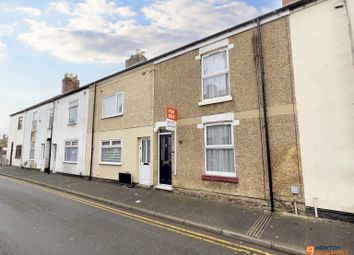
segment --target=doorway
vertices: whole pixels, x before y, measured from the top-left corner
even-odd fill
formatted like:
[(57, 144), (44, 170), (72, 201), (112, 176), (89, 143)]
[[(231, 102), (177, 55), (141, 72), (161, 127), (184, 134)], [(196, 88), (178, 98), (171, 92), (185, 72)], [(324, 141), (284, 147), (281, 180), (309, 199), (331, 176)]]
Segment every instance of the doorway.
[(139, 183), (143, 185), (151, 185), (151, 145), (150, 138), (140, 138), (139, 141), (139, 172), (140, 170), (139, 179)]
[(160, 185), (164, 185), (171, 186), (172, 184), (172, 138), (171, 133), (160, 133), (159, 136), (159, 183)]

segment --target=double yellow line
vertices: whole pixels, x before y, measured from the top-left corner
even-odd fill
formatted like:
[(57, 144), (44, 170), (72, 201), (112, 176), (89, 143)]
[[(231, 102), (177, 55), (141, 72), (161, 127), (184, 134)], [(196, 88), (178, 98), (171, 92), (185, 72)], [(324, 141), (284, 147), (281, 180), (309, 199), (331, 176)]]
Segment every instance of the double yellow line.
[(176, 226), (162, 222), (149, 218), (125, 211), (111, 207), (106, 205), (89, 200), (85, 199), (62, 192), (42, 187), (38, 185), (32, 184), (25, 181), (9, 178), (18, 183), (24, 184), (43, 191), (62, 197), (96, 208), (118, 215), (128, 218), (163, 229), (179, 234), (203, 241), (229, 249), (234, 251), (243, 253), (248, 254), (254, 254), (271, 255), (269, 253), (256, 249), (235, 243), (211, 236), (200, 233)]

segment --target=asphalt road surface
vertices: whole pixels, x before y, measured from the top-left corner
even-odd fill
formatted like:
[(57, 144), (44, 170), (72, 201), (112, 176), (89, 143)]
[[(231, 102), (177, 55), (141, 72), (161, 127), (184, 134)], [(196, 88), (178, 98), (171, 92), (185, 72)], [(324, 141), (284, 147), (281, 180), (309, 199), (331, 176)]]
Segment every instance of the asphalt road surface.
[(164, 222), (157, 219), (144, 217), (109, 206), (65, 194), (0, 176), (0, 255), (42, 255), (58, 254), (63, 255), (88, 254), (162, 254), (166, 255), (181, 254), (267, 254), (266, 249), (238, 243), (220, 236), (203, 233), (197, 230), (187, 229), (183, 226)]

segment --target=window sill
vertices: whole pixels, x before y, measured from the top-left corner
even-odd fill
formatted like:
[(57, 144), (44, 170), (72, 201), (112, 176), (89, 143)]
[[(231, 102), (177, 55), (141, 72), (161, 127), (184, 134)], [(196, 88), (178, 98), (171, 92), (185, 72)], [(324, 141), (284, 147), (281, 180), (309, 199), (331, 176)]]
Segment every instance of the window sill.
[(222, 176), (206, 175), (202, 175), (202, 180), (205, 181), (215, 181), (224, 182), (237, 183), (239, 182), (239, 178), (237, 177), (226, 177)]
[(103, 165), (107, 165), (120, 166), (123, 164), (121, 163), (117, 163), (105, 162), (101, 162), (98, 164)]
[(101, 119), (107, 119), (116, 117), (123, 116), (123, 113), (120, 113), (122, 114), (118, 114), (109, 116), (102, 116)]
[(220, 103), (230, 101), (232, 101), (232, 96), (223, 96), (225, 97), (214, 98), (205, 100), (198, 102), (198, 106), (210, 105), (211, 104)]
[(71, 161), (63, 161), (63, 163), (70, 164), (77, 164), (77, 162)]
[(70, 126), (73, 126), (77, 124), (77, 122), (73, 123), (69, 123), (66, 125)]

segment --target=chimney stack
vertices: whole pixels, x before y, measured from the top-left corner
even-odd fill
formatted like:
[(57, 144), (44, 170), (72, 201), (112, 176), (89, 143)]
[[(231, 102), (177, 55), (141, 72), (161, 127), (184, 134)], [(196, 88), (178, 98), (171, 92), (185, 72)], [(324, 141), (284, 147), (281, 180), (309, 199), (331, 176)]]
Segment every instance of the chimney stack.
[(294, 2), (299, 1), (297, 0), (282, 0), (282, 6), (288, 5)]
[(144, 51), (140, 51), (140, 49), (137, 49), (136, 52), (136, 54), (132, 55), (129, 59), (125, 61), (125, 68), (129, 68), (130, 67), (146, 61), (147, 61), (147, 59), (144, 55), (145, 53)]
[(80, 82), (78, 79), (78, 76), (71, 73), (65, 73), (64, 77), (62, 81), (62, 94), (66, 93), (68, 92), (79, 88)]

